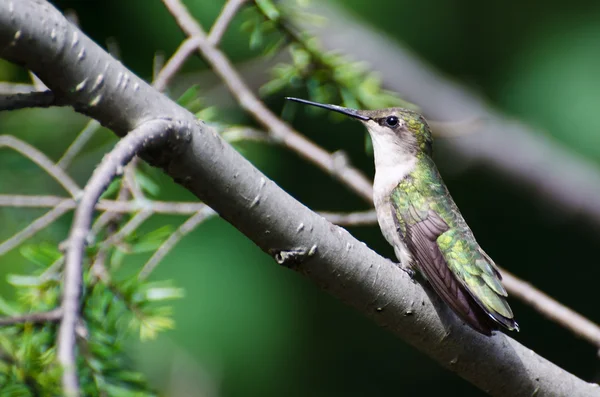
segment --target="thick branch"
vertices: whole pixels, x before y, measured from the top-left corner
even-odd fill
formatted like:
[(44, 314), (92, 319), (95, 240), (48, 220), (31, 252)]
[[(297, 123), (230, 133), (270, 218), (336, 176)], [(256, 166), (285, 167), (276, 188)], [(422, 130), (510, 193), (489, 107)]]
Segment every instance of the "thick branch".
[(151, 143), (158, 137), (163, 137), (171, 124), (165, 121), (160, 122), (147, 122), (128, 134), (117, 145), (94, 172), (84, 190), (81, 201), (76, 210), (69, 238), (66, 261), (62, 302), (62, 309), (63, 315), (58, 337), (58, 358), (63, 368), (63, 389), (66, 395), (71, 396), (79, 395), (79, 390), (75, 356), (76, 352), (75, 330), (79, 318), (83, 255), (86, 240), (91, 228), (95, 205), (101, 195), (122, 166), (126, 165), (140, 149)]
[[(35, 72), (55, 92), (60, 92), (80, 110), (95, 117), (104, 125), (109, 125), (121, 135), (152, 118), (183, 122), (176, 130), (190, 130), (189, 138), (169, 142), (159, 150), (146, 152), (144, 158), (160, 167), (219, 213), (280, 263), (300, 272), (341, 300), (346, 302), (445, 366), (492, 395), (529, 396), (535, 393), (542, 395), (600, 396), (600, 389), (581, 380), (544, 359), (504, 334), (498, 334), (488, 338), (477, 333), (458, 321), (436, 297), (430, 298), (422, 287), (412, 282), (404, 272), (366, 247), (343, 229), (334, 226), (295, 200), (262, 174), (207, 126), (194, 120), (193, 115), (177, 106), (126, 70), (64, 19), (53, 7), (40, 0), (0, 1), (0, 52), (4, 58), (24, 64)], [(79, 91), (75, 89), (84, 80), (93, 86), (98, 79), (102, 81), (101, 87)], [(71, 253), (73, 265), (70, 277), (81, 270), (74, 269), (81, 253)], [(16, 31), (28, 39), (14, 41)], [(87, 54), (83, 61), (78, 57), (82, 50)], [(74, 222), (74, 230), (86, 225)], [(125, 88), (123, 81), (125, 75), (128, 80)], [(74, 303), (73, 293), (68, 299)], [(74, 338), (70, 330), (68, 340)], [(71, 52), (74, 40), (76, 50)]]

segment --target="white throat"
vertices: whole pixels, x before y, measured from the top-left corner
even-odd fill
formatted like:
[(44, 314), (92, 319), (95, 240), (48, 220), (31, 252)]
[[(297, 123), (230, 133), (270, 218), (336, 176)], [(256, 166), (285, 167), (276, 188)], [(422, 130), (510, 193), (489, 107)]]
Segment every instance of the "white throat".
[(378, 195), (382, 195), (387, 196), (398, 184), (402, 180), (415, 168), (417, 158), (407, 145), (403, 145), (397, 138), (390, 134), (382, 134), (372, 133), (371, 138), (373, 143), (375, 167), (374, 192), (376, 203)]

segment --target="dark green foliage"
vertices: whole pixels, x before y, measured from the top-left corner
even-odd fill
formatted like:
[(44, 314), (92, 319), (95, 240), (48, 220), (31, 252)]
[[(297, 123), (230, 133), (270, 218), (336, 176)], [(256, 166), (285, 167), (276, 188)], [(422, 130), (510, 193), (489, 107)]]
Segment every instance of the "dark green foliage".
[[(142, 374), (135, 370), (125, 352), (127, 342), (137, 335), (141, 340), (153, 339), (160, 332), (174, 327), (171, 308), (166, 302), (183, 296), (183, 291), (167, 282), (154, 282), (138, 281), (137, 276), (119, 277), (114, 264), (106, 269), (99, 269), (92, 259), (104, 248), (97, 244), (87, 249), (90, 256), (85, 266), (82, 301), (82, 323), (78, 330), (78, 371), (83, 394), (87, 396), (99, 395), (122, 396), (154, 396)], [(60, 395), (60, 379), (61, 371), (56, 359), (56, 337), (59, 325), (57, 321), (36, 324), (22, 323), (0, 328), (0, 396)], [(55, 248), (48, 244), (24, 246), (21, 250), (22, 255), (35, 265), (35, 270), (27, 275), (8, 275), (7, 280), (16, 290), (14, 301), (10, 302), (0, 298), (0, 314), (7, 317), (27, 313), (47, 312), (59, 307), (61, 290), (62, 254)], [(129, 252), (136, 253), (155, 250), (173, 231), (168, 227), (163, 227), (138, 237), (132, 236), (125, 242), (129, 247)], [(113, 259), (117, 249), (112, 249)]]
[(346, 107), (371, 109), (384, 108), (396, 106), (414, 108), (414, 106), (400, 99), (397, 94), (383, 89), (380, 78), (364, 62), (354, 62), (339, 53), (324, 51), (316, 38), (297, 30), (293, 22), (301, 19), (320, 23), (323, 18), (308, 14), (300, 9), (273, 3), (269, 0), (255, 0), (255, 6), (247, 11), (247, 19), (243, 28), (250, 33), (250, 45), (254, 48), (262, 48), (267, 56), (279, 50), (286, 44), (291, 58), (291, 62), (278, 64), (273, 70), (273, 79), (262, 87), (261, 92), (265, 95), (270, 95), (289, 87), (307, 89), (311, 100), (323, 103), (340, 103)]

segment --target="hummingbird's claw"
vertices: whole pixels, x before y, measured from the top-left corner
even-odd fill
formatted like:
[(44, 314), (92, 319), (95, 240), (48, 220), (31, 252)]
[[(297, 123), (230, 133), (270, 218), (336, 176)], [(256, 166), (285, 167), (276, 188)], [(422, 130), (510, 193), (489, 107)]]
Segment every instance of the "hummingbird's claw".
[(405, 265), (401, 263), (396, 263), (396, 265), (410, 277), (413, 282), (415, 282), (415, 278), (416, 274), (414, 268), (410, 265)]

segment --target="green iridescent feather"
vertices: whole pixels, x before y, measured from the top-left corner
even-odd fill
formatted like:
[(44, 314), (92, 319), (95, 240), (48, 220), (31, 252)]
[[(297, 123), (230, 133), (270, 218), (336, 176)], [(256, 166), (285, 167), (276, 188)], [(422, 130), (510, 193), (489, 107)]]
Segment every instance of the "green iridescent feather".
[(479, 321), (485, 322), (468, 301), (468, 296), (456, 296), (461, 292), (450, 278), (454, 278), (489, 317), (509, 329), (518, 329), (511, 310), (505, 299), (507, 293), (501, 283), (501, 277), (494, 263), (479, 246), (450, 195), (429, 155), (424, 152), (418, 152), (415, 169), (402, 180), (392, 192), (392, 201), (394, 205), (397, 225), (417, 263), (417, 267), (430, 281), (438, 294), (460, 314), (468, 322), (471, 316), (479, 316)]

